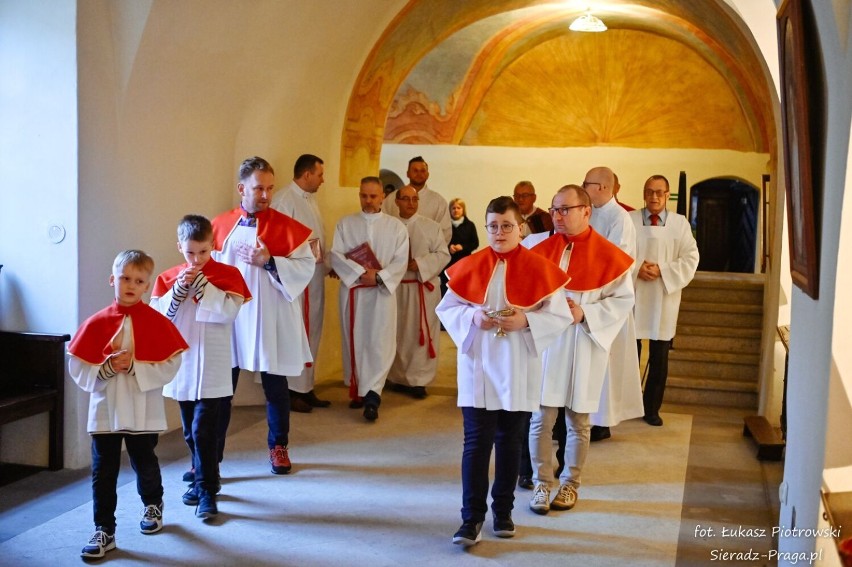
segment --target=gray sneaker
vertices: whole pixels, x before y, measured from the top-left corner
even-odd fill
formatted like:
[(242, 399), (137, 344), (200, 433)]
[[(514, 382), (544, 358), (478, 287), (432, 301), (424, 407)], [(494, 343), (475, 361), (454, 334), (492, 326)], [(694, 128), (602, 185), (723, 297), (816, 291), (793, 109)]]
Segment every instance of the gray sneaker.
[(160, 531), (163, 527), (162, 513), (163, 507), (163, 501), (158, 505), (147, 505), (143, 511), (143, 517), (140, 523), (140, 531), (144, 534), (152, 534)]
[(569, 510), (573, 508), (577, 500), (577, 492), (574, 486), (567, 484), (561, 485), (557, 494), (551, 504), (551, 507), (556, 510)]
[(108, 534), (99, 526), (91, 537), (88, 543), (81, 551), (81, 557), (88, 558), (103, 558), (106, 552), (116, 548), (115, 538), (114, 534)]
[(531, 510), (538, 514), (544, 515), (550, 510), (550, 489), (543, 483), (539, 482), (534, 486), (533, 495), (529, 505)]

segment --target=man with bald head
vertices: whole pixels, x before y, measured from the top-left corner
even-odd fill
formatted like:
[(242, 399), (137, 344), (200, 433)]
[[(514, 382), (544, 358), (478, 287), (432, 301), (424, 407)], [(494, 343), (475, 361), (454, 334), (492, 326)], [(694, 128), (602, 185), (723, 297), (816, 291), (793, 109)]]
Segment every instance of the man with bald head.
[(401, 221), (406, 227), (410, 243), (407, 268), (399, 288), (396, 292), (397, 308), (397, 328), (396, 355), (388, 377), (389, 387), (409, 393), (418, 400), (427, 396), (426, 387), (434, 380), (437, 370), (440, 323), (435, 310), (441, 298), (439, 275), (451, 258), (440, 226), (437, 222), (418, 214), (419, 199), (417, 191), (407, 185), (394, 193)]
[(337, 224), (331, 251), (331, 267), (340, 279), (339, 301), (344, 377), (344, 381), (350, 388), (350, 408), (364, 408), (363, 415), (367, 421), (377, 420), (382, 391), (396, 351), (396, 301), (394, 295), (408, 266), (409, 254), (408, 236), (405, 226), (397, 219), (382, 212), (382, 203), (385, 197), (380, 179), (373, 176), (362, 178), (359, 190), (361, 212), (343, 217)]
[[(609, 364), (605, 378), (600, 407), (591, 417), (592, 428), (591, 441), (599, 441), (611, 437), (609, 428), (625, 420), (641, 417), (644, 413), (633, 316), (631, 311), (619, 334), (613, 341), (609, 356)], [(610, 167), (594, 167), (587, 173), (582, 186), (588, 193), (593, 206), (590, 224), (595, 231), (620, 248), (632, 258), (636, 258), (636, 229), (628, 213), (619, 205), (614, 196), (615, 176)]]

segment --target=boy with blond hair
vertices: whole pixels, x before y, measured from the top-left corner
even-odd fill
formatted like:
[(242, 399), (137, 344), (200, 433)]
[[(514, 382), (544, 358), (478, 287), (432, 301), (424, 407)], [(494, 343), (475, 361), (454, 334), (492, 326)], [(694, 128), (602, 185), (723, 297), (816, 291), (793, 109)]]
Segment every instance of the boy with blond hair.
[(140, 527), (142, 534), (152, 534), (162, 530), (163, 490), (159, 464), (155, 451), (159, 433), (167, 429), (162, 387), (173, 379), (181, 364), (180, 353), (189, 347), (170, 321), (142, 302), (142, 296), (149, 289), (154, 263), (150, 256), (139, 250), (127, 250), (117, 254), (109, 281), (115, 289), (115, 302), (85, 320), (69, 345), (69, 374), (80, 388), (91, 394), (87, 429), (92, 438), (92, 477), (95, 532), (80, 554), (86, 558), (99, 558), (116, 547), (115, 538), (117, 494), (116, 490), (123, 441), (137, 478), (137, 489), (145, 507)]

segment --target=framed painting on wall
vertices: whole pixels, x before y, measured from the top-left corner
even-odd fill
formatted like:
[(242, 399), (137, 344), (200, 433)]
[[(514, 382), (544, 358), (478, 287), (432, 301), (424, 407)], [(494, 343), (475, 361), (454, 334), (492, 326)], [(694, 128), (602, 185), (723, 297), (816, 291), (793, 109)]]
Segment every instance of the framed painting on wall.
[(793, 283), (813, 299), (818, 299), (819, 281), (819, 245), (821, 198), (820, 184), (821, 150), (821, 130), (814, 127), (822, 121), (822, 72), (812, 14), (808, 0), (785, 0), (779, 10), (777, 19), (779, 48), (784, 159), (788, 229), (790, 249), (790, 269)]

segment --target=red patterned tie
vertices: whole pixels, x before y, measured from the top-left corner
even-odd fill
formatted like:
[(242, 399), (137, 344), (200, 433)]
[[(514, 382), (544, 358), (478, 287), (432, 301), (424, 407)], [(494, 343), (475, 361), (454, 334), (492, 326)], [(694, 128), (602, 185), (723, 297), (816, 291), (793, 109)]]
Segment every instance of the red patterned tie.
[(658, 226), (659, 224), (660, 217), (656, 214), (652, 214), (649, 218), (651, 223), (651, 226)]

